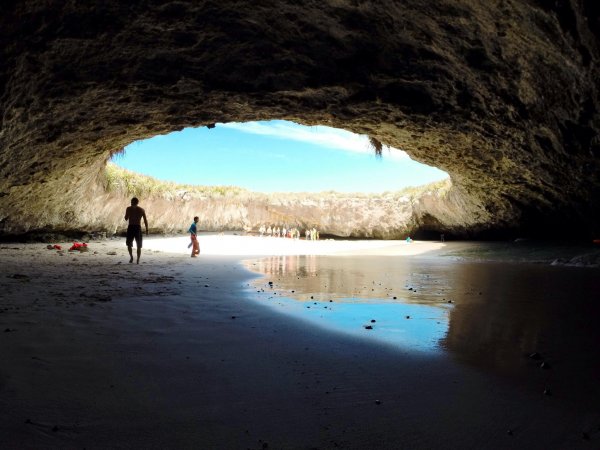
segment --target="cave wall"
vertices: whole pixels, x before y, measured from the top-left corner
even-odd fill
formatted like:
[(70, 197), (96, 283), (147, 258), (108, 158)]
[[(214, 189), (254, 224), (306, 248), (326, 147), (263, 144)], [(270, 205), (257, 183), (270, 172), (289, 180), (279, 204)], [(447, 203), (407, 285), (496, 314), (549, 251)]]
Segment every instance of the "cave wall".
[(86, 227), (90, 217), (99, 217), (94, 200), (102, 197), (101, 173), (109, 155), (136, 140), (192, 126), (208, 125), (217, 122), (284, 119), (308, 125), (321, 124), (370, 135), (450, 174), (454, 185), (449, 204), (423, 210), (424, 221), (448, 228), (466, 226), (473, 235), (511, 229), (554, 235), (568, 233), (588, 237), (600, 232), (600, 118), (598, 112), (599, 7), (592, 0), (434, 0), (376, 1), (342, 0), (294, 2), (290, 1), (115, 1), (91, 2), (22, 0), (5, 2), (0, 20), (0, 233), (15, 233), (44, 228), (66, 229)]
[[(199, 216), (198, 228), (203, 231), (242, 231), (257, 233), (261, 225), (277, 227), (296, 227), (301, 230), (314, 227), (324, 236), (389, 239), (404, 239), (408, 236), (415, 235), (424, 224), (422, 210), (450, 209), (446, 190), (432, 189), (410, 195), (401, 195), (397, 193), (387, 193), (376, 196), (343, 193), (295, 194), (278, 193), (268, 194), (248, 192), (237, 195), (175, 195), (146, 196), (140, 205), (147, 211), (150, 233), (172, 234), (186, 233), (194, 216)], [(122, 234), (126, 231), (127, 223), (124, 219), (124, 212), (132, 196), (116, 191), (106, 191), (95, 196), (89, 208), (81, 217), (80, 231), (91, 235), (97, 232), (105, 232), (109, 235)], [(461, 229), (455, 223), (453, 233), (467, 233), (466, 228)], [(439, 231), (451, 233), (442, 225), (437, 223)]]

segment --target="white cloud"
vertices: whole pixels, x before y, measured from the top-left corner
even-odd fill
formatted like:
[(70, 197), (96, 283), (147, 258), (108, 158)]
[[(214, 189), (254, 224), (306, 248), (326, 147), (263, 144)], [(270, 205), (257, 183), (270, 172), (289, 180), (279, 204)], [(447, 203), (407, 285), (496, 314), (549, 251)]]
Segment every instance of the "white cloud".
[[(370, 145), (367, 136), (355, 134), (344, 130), (323, 126), (318, 126), (310, 127), (296, 124), (291, 122), (279, 121), (273, 121), (269, 122), (251, 122), (239, 123), (235, 122), (220, 124), (217, 126), (234, 129), (242, 132), (275, 137), (305, 142), (325, 147), (354, 152), (374, 154), (374, 151)], [(383, 156), (395, 159), (401, 159), (408, 158), (407, 154), (401, 150), (397, 149), (391, 148), (389, 152), (385, 152)]]

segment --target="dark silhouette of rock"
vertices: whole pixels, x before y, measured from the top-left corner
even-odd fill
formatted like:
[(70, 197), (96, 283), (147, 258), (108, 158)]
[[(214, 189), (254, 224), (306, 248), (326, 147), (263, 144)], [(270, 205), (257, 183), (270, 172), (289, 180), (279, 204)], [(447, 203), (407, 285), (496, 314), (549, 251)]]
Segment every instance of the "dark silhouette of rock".
[[(113, 229), (122, 211), (119, 195), (106, 193), (102, 167), (109, 156), (134, 141), (192, 126), (213, 127), (216, 122), (286, 119), (308, 125), (325, 125), (369, 135), (377, 150), (387, 145), (406, 150), (414, 159), (448, 171), (454, 185), (446, 195), (417, 198), (403, 216), (404, 228), (415, 232), (487, 237), (535, 235), (589, 237), (600, 232), (600, 125), (598, 92), (600, 24), (590, 1), (562, 2), (515, 0), (509, 3), (450, 1), (428, 3), (428, 14), (420, 14), (422, 1), (306, 2), (283, 1), (259, 8), (251, 1), (210, 4), (185, 0), (176, 2), (121, 1), (48, 3), (26, 0), (4, 4), (0, 20), (0, 109), (3, 113), (0, 140), (0, 234), (15, 234), (34, 230)], [(376, 218), (370, 209), (371, 230), (344, 230), (344, 234), (396, 236), (399, 208), (388, 208)], [(187, 200), (150, 198), (155, 213)], [(349, 202), (334, 213), (356, 215), (358, 210)], [(107, 206), (110, 195), (115, 213), (98, 215)]]

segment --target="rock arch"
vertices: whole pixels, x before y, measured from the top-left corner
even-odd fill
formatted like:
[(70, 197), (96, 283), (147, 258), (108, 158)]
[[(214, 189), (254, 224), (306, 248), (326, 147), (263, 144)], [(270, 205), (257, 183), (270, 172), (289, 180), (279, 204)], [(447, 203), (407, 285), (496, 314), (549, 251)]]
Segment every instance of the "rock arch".
[(472, 233), (541, 230), (554, 234), (568, 232), (587, 237), (600, 231), (600, 149), (598, 103), (598, 51), (599, 7), (591, 0), (500, 0), (477, 2), (463, 0), (405, 1), (330, 0), (325, 2), (171, 1), (42, 2), (26, 0), (9, 2), (0, 18), (0, 112), (0, 234), (47, 228), (64, 229), (80, 227), (92, 218), (103, 188), (99, 176), (108, 156), (133, 141), (190, 126), (210, 125), (216, 122), (283, 119), (305, 124), (323, 124), (369, 135), (388, 145), (404, 149), (414, 158), (450, 173), (455, 187), (445, 207), (423, 212), (430, 222)]

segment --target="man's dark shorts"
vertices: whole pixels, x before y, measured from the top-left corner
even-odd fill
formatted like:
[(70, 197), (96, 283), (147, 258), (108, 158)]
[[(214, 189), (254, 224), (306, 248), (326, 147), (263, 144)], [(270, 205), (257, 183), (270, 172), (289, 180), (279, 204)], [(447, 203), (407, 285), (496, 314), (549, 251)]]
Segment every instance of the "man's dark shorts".
[(137, 248), (142, 248), (142, 230), (141, 225), (129, 225), (127, 229), (126, 244), (128, 247), (132, 247), (134, 238), (135, 239)]

